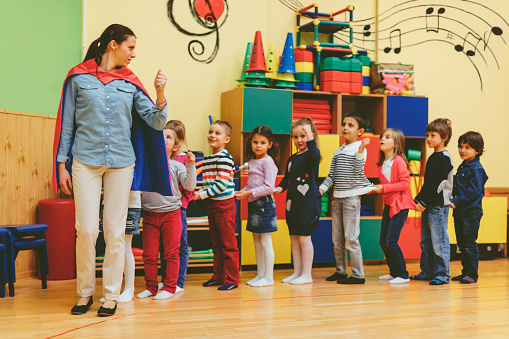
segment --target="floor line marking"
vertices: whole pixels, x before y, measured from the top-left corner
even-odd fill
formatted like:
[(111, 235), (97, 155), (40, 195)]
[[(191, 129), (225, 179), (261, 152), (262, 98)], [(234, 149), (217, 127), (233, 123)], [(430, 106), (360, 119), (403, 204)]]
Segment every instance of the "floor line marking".
[(322, 297), (341, 296), (346, 296), (363, 295), (367, 295), (376, 294), (373, 292), (369, 293), (364, 293), (344, 294), (331, 294), (321, 295), (301, 296), (295, 296), (285, 297), (271, 298), (261, 299), (243, 300), (243, 302), (261, 301), (274, 300), (286, 299), (301, 298), (307, 298)]
[(121, 318), (134, 315), (134, 312), (133, 314), (129, 314), (112, 318), (97, 322), (89, 324), (72, 329), (46, 338), (47, 339), (58, 337), (71, 332), (88, 327), (94, 325), (100, 324), (111, 320), (115, 320)]

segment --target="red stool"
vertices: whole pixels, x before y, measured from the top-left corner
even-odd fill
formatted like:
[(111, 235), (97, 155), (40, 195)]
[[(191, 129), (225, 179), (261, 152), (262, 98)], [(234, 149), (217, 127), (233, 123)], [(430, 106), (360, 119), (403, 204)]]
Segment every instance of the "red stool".
[(47, 280), (63, 280), (76, 278), (76, 254), (75, 250), (76, 242), (75, 219), (75, 207), (73, 199), (48, 199), (39, 201), (39, 223), (43, 223), (49, 225), (46, 233), (49, 273), (47, 276)]

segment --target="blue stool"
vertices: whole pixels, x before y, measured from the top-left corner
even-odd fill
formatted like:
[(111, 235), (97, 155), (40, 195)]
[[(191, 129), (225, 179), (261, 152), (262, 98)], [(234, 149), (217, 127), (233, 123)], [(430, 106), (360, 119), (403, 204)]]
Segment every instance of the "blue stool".
[[(45, 231), (49, 227), (45, 224), (24, 224), (20, 225), (6, 225), (0, 226), (8, 231), (9, 237), (8, 248), (10, 263), (12, 266), (12, 279), (15, 283), (15, 274), (14, 270), (15, 264), (15, 260), (19, 252), (23, 250), (36, 250), (39, 255), (39, 269), (42, 282), (42, 288), (47, 290), (47, 283), (46, 276), (48, 273), (48, 269), (47, 252)], [(14, 285), (9, 282), (9, 295), (14, 297)]]
[(9, 255), (7, 250), (8, 246), (7, 240), (8, 235), (8, 231), (4, 228), (0, 228), (0, 288), (0, 298), (5, 298), (5, 284), (9, 282), (9, 287), (11, 287), (13, 283), (13, 274), (11, 262), (7, 259)]

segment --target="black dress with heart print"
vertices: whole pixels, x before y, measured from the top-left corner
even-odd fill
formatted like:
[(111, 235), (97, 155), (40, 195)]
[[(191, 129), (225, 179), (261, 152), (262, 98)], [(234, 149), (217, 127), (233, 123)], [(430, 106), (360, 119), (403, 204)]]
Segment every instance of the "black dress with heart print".
[(321, 156), (318, 148), (314, 140), (307, 141), (308, 150), (302, 153), (294, 153), (288, 160), (283, 179), (278, 186), (287, 191), (286, 219), (289, 229), (290, 235), (310, 236), (314, 230), (318, 227), (318, 223), (321, 212), (321, 197), (318, 180), (319, 166)]

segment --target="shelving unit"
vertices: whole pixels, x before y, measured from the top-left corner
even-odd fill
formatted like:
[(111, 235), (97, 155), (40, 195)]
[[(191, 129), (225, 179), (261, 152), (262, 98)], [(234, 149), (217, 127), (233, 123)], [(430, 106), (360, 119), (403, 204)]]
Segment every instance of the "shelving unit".
[[(245, 163), (246, 141), (252, 129), (259, 125), (269, 125), (276, 135), (281, 149), (280, 162), (278, 166), (278, 174), (282, 176), (289, 156), (294, 152), (290, 134), (293, 112), (292, 113), (294, 99), (324, 100), (329, 103), (332, 125), (330, 134), (319, 134), (319, 145), (322, 155), (322, 160), (319, 170), (319, 177), (323, 178), (328, 175), (334, 150), (342, 144), (340, 133), (343, 117), (350, 112), (357, 111), (364, 113), (368, 117), (374, 135), (364, 136), (372, 139), (367, 149), (368, 155), (365, 167), (365, 175), (375, 184), (379, 183), (376, 163), (378, 159), (380, 133), (387, 127), (399, 128), (407, 137), (405, 147), (421, 151), (422, 159), (426, 160), (425, 128), (428, 121), (428, 99), (420, 97), (402, 97), (368, 94), (331, 93), (331, 92), (265, 89), (244, 87), (221, 93), (221, 117), (232, 125), (233, 133), (228, 149), (236, 163)], [(380, 193), (361, 196), (361, 205), (374, 205), (375, 216), (361, 217), (361, 230), (360, 241), (363, 248), (364, 260), (379, 261), (384, 259), (383, 253), (378, 243), (383, 207), (383, 201)], [(333, 247), (331, 237), (331, 227), (330, 206), (332, 191), (329, 191), (329, 208), (326, 217), (320, 218), (320, 226), (312, 235), (315, 251), (314, 262), (334, 262)], [(274, 195), (278, 212), (278, 226), (283, 225), (273, 235), (276, 258), (282, 258), (278, 263), (291, 263), (290, 241), (286, 227), (285, 218), (286, 196), (282, 194)], [(249, 265), (256, 264), (251, 233), (244, 230), (247, 217), (247, 201), (241, 202), (240, 217), (244, 225), (241, 230), (241, 265)], [(409, 236), (408, 243), (415, 243), (416, 232), (407, 232), (402, 237)], [(415, 215), (407, 220), (408, 224), (420, 224), (420, 216)], [(244, 172), (241, 178), (241, 186), (244, 187), (247, 176)], [(416, 257), (412, 246), (411, 251), (411, 257)], [(276, 185), (281, 180), (277, 178)]]

